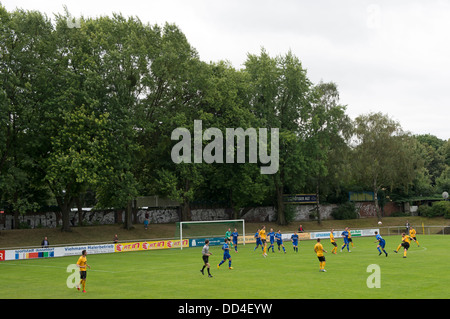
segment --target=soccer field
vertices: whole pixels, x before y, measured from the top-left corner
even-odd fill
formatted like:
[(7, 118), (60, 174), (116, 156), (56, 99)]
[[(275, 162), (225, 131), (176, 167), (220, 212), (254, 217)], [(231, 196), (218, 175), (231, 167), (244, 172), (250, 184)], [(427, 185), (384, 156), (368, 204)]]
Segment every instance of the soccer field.
[[(250, 299), (345, 298), (450, 298), (450, 274), (448, 267), (450, 260), (450, 237), (441, 235), (419, 235), (420, 248), (412, 241), (407, 258), (403, 258), (403, 247), (397, 255), (393, 251), (401, 241), (400, 236), (385, 236), (388, 257), (378, 255), (374, 237), (362, 238), (353, 238), (354, 244), (350, 253), (345, 250), (334, 255), (330, 253), (332, 247), (328, 240), (321, 240), (327, 252), (326, 257), (326, 272), (319, 272), (319, 262), (313, 250), (315, 240), (300, 241), (298, 254), (294, 252), (290, 242), (285, 243), (287, 253), (278, 252), (275, 244), (275, 254), (270, 250), (267, 257), (263, 258), (260, 247), (254, 252), (254, 243), (239, 247), (239, 253), (231, 252), (233, 270), (228, 270), (228, 261), (217, 270), (217, 265), (223, 257), (221, 246), (211, 246), (210, 250), (213, 254), (210, 258), (212, 278), (200, 273), (202, 265), (201, 248), (177, 249), (93, 255), (87, 256), (92, 269), (88, 270), (86, 294), (67, 286), (68, 277), (76, 273), (66, 271), (68, 266), (77, 262), (78, 256), (68, 257), (0, 262), (0, 298), (65, 298), (72, 299), (101, 298), (213, 299), (242, 298)], [(367, 281), (376, 274), (368, 270), (368, 265), (379, 265), (380, 288), (368, 288)], [(338, 240), (338, 245), (342, 245), (342, 240)]]

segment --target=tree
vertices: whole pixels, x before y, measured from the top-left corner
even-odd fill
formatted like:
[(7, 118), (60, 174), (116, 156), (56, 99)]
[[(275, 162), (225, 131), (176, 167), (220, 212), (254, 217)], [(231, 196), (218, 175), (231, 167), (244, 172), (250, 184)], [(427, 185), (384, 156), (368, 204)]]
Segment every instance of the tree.
[(34, 211), (44, 204), (48, 198), (47, 188), (40, 182), (44, 176), (34, 167), (33, 159), (36, 155), (34, 145), (40, 142), (32, 139), (33, 133), (30, 125), (33, 121), (36, 106), (44, 101), (47, 95), (46, 84), (51, 75), (48, 71), (48, 63), (51, 58), (54, 47), (52, 39), (52, 25), (50, 20), (39, 12), (19, 10), (9, 13), (0, 5), (0, 150), (0, 202), (4, 201), (14, 213), (16, 226), (19, 214), (24, 214), (29, 211)]
[[(307, 146), (305, 150), (305, 154), (308, 159), (308, 174), (311, 185), (316, 185), (311, 191), (315, 192), (317, 198), (316, 213), (319, 225), (321, 222), (321, 217), (319, 207), (321, 185), (327, 185), (326, 181), (329, 174), (330, 162), (334, 160), (331, 155), (335, 152), (341, 152), (340, 148), (346, 148), (346, 143), (350, 136), (351, 132), (351, 122), (349, 118), (345, 113), (345, 106), (339, 104), (339, 92), (335, 83), (325, 83), (321, 82), (313, 88), (311, 96), (311, 119), (308, 124), (308, 129), (306, 139)], [(336, 158), (333, 162), (336, 163)]]
[(282, 225), (287, 224), (284, 208), (283, 195), (286, 190), (295, 190), (304, 186), (306, 177), (304, 173), (305, 163), (302, 149), (305, 133), (305, 125), (309, 120), (310, 103), (309, 98), (311, 84), (298, 58), (289, 51), (284, 57), (271, 58), (263, 48), (259, 56), (249, 54), (245, 66), (245, 72), (249, 74), (251, 95), (250, 107), (259, 120), (262, 127), (279, 129), (279, 171), (271, 176), (275, 191), (275, 199), (277, 211), (277, 222)]
[(368, 113), (370, 114), (358, 116), (355, 120), (354, 129), (355, 144), (353, 152), (353, 171), (355, 178), (361, 186), (370, 188), (374, 193), (374, 201), (378, 217), (381, 217), (378, 202), (378, 192), (383, 188), (390, 188), (401, 187), (406, 191), (408, 190), (416, 176), (418, 170), (423, 167), (423, 161), (418, 157), (417, 146), (411, 136), (403, 131), (399, 123), (381, 113)]

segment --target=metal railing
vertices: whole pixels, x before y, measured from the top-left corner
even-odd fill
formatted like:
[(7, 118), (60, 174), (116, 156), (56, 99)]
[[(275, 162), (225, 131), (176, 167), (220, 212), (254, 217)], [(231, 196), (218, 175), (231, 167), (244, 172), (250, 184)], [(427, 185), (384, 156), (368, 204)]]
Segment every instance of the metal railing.
[[(433, 235), (437, 234), (444, 235), (450, 235), (450, 226), (440, 225), (442, 226), (425, 226), (420, 225), (414, 227), (415, 230), (418, 235)], [(407, 233), (407, 231), (406, 226), (402, 225), (403, 226), (395, 226), (377, 227), (380, 229), (380, 233), (383, 235), (401, 235), (403, 232)]]

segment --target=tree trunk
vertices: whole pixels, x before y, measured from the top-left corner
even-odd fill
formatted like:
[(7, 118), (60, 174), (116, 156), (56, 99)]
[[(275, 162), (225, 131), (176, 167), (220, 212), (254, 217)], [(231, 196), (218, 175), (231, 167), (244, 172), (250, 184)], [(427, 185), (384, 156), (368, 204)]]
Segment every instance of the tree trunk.
[(61, 232), (70, 232), (72, 231), (70, 227), (70, 211), (71, 207), (72, 199), (69, 199), (69, 195), (66, 195), (63, 197), (60, 196), (56, 198), (59, 206), (61, 210), (62, 222)]
[(318, 180), (316, 187), (316, 207), (318, 222), (319, 226), (321, 223), (321, 218), (319, 202), (319, 177)]
[(77, 207), (78, 215), (78, 226), (82, 226), (83, 222), (83, 213), (82, 206), (80, 198), (80, 196), (78, 196), (75, 200), (75, 202)]
[(132, 200), (129, 200), (127, 203), (126, 210), (125, 208), (125, 213), (124, 228), (128, 230), (133, 229), (134, 227), (132, 223)]
[(287, 225), (287, 222), (284, 209), (283, 194), (283, 186), (281, 185), (276, 185), (277, 205), (277, 223), (280, 225)]
[(378, 187), (376, 185), (376, 180), (374, 183), (374, 190), (373, 188), (374, 194), (374, 201), (377, 217), (379, 221), (381, 217), (378, 201)]

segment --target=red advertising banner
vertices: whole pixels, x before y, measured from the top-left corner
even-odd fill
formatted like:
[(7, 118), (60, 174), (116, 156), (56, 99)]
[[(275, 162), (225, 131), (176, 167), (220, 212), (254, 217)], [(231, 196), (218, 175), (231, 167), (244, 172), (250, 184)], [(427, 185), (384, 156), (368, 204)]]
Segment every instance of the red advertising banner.
[(171, 240), (151, 241), (137, 242), (119, 243), (115, 244), (114, 252), (140, 251), (145, 250), (163, 249), (176, 248), (180, 248), (182, 243), (183, 248), (189, 247), (189, 239), (184, 239), (181, 244), (180, 240)]

